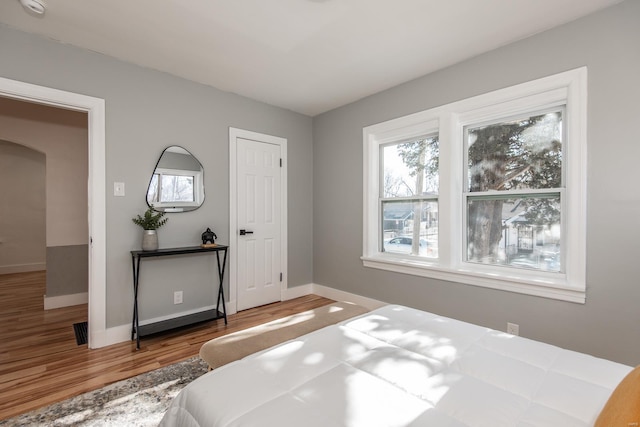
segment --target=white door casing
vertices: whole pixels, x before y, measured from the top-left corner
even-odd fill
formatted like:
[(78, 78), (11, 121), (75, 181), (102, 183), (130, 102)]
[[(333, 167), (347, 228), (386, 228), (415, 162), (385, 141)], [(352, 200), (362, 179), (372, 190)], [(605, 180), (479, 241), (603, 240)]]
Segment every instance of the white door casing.
[(105, 103), (103, 99), (22, 82), (0, 77), (0, 96), (72, 110), (86, 112), (88, 117), (88, 153), (89, 157), (88, 198), (89, 250), (88, 319), (88, 348), (96, 348), (111, 344), (108, 340), (106, 332), (106, 241), (105, 140)]
[(230, 303), (237, 311), (282, 300), (283, 292), (286, 288), (286, 172), (284, 160), (286, 156), (286, 139), (230, 128), (230, 237)]

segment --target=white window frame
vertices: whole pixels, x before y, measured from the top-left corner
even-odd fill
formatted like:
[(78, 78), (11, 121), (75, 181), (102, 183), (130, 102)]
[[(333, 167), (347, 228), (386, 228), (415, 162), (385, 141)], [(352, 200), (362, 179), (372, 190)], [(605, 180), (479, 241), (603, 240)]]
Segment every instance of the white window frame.
[[(586, 253), (587, 69), (584, 67), (488, 93), (363, 128), (363, 181), (364, 186), (363, 209), (363, 265), (367, 267), (562, 300), (580, 303), (585, 303), (586, 287)], [(488, 265), (466, 262), (464, 203), (464, 152), (463, 129), (466, 125), (520, 114), (565, 105), (564, 123), (566, 139), (563, 143), (563, 172), (565, 178), (561, 217), (569, 219), (562, 222), (564, 267), (560, 273)], [(438, 201), (439, 219), (439, 258), (435, 259), (382, 252), (380, 246), (381, 221), (380, 196), (380, 145), (438, 132), (440, 152), (440, 185)]]

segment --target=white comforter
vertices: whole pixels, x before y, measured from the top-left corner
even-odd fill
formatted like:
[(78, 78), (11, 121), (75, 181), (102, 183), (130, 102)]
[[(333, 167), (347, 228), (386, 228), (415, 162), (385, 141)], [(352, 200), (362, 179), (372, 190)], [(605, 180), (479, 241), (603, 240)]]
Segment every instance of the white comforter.
[(402, 306), (386, 306), (361, 316), (320, 330), (216, 369), (191, 383), (177, 396), (162, 420), (161, 426), (204, 427), (241, 426), (327, 427), (346, 426), (426, 426), (449, 427), (478, 426), (541, 426), (556, 427), (591, 426), (614, 388), (631, 369), (627, 366)]

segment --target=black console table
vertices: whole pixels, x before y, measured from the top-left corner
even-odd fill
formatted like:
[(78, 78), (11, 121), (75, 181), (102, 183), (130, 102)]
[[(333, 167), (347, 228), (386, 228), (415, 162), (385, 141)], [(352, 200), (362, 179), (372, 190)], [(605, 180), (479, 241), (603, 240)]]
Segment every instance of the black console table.
[[(215, 244), (217, 245), (210, 247), (199, 246), (161, 249), (153, 251), (143, 251), (139, 250), (131, 251), (133, 275), (134, 298), (134, 302), (131, 339), (136, 339), (137, 350), (140, 348), (140, 337), (153, 334), (175, 328), (200, 322), (224, 318), (225, 326), (227, 323), (227, 318), (223, 287), (223, 282), (226, 263), (228, 246)], [(215, 253), (217, 262), (218, 276), (218, 294), (217, 298), (216, 309), (208, 310), (201, 312), (141, 326), (139, 325), (138, 298), (141, 259), (168, 256), (178, 256), (192, 254), (201, 254), (204, 253)], [(223, 256), (222, 263), (220, 258), (221, 252)], [(222, 311), (219, 309), (222, 304)]]

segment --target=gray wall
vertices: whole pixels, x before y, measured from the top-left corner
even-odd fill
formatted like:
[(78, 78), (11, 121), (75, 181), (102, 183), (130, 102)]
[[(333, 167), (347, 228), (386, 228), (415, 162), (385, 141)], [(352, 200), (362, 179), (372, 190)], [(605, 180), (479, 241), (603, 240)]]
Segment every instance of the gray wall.
[(88, 292), (88, 244), (82, 245), (54, 246), (46, 247), (46, 296), (51, 297), (84, 293)]
[(161, 168), (179, 169), (183, 170), (200, 171), (201, 166), (199, 162), (193, 156), (179, 153), (168, 152), (164, 152), (160, 158), (156, 167)]
[[(230, 126), (287, 138), (289, 166), (289, 237), (288, 282), (290, 287), (310, 283), (312, 279), (312, 124), (311, 118), (202, 85), (36, 36), (0, 26), (0, 76), (7, 78), (106, 99), (106, 132), (107, 328), (127, 324), (131, 321), (132, 298), (130, 249), (140, 249), (141, 231), (130, 219), (146, 209), (145, 195), (150, 176), (163, 149), (170, 145), (182, 145), (200, 160), (205, 170), (206, 202), (200, 209), (192, 212), (168, 215), (169, 223), (159, 230), (160, 247), (199, 244), (201, 232), (210, 227), (218, 234), (220, 243), (229, 243), (229, 177), (228, 130)], [(172, 310), (182, 311), (213, 303), (212, 292), (208, 302), (202, 296), (202, 284), (214, 277), (210, 266), (195, 257), (186, 257), (183, 262), (152, 261), (143, 266), (141, 288), (141, 318), (171, 314)], [(184, 291), (184, 305), (172, 305), (174, 285)], [(126, 197), (113, 197), (113, 182), (125, 182)], [(189, 279), (185, 280), (185, 271), (189, 271)]]
[[(43, 270), (45, 265), (46, 231), (46, 196), (45, 191), (46, 169), (46, 158), (44, 153), (38, 151), (22, 145), (0, 139), (0, 195), (2, 199), (0, 203), (0, 274)], [(1, 108), (0, 111), (0, 127), (4, 124), (1, 119)]]
[[(400, 303), (502, 330), (511, 322), (520, 324), (520, 335), (633, 365), (640, 364), (640, 196), (636, 173), (640, 150), (638, 123), (640, 111), (640, 2), (630, 0), (593, 15), (507, 46), (319, 116), (314, 121), (314, 282), (392, 303)], [(584, 65), (588, 66), (588, 161), (587, 302), (583, 305), (364, 268), (359, 258), (362, 253), (362, 127)]]

